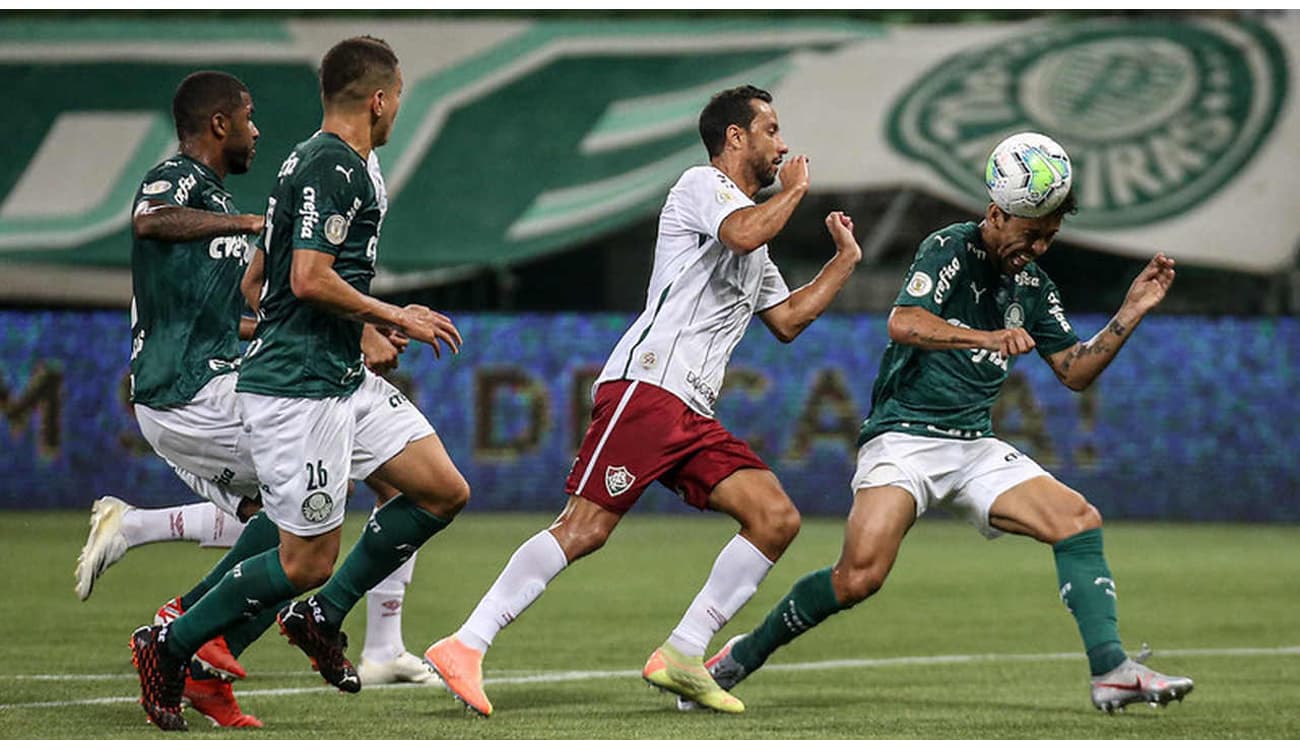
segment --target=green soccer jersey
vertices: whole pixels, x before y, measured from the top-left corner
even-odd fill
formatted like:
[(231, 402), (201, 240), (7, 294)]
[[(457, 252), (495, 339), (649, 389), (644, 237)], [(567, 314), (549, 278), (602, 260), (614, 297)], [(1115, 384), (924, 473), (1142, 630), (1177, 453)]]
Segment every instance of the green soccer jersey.
[(294, 148), (279, 170), (278, 181), (268, 202), (266, 228), (261, 244), (265, 252), (265, 276), (257, 328), (241, 367), (237, 391), (297, 398), (323, 398), (349, 395), (362, 383), (363, 369), (360, 340), (363, 325), (296, 299), (289, 284), (292, 258), (295, 249), (321, 251), (335, 256), (333, 268), (345, 282), (367, 295), (374, 274), (377, 244), (387, 202), (378, 161), (372, 151), (369, 163), (337, 135), (320, 131)]
[[(185, 404), (215, 376), (236, 368), (241, 346), (238, 336), (239, 318), (245, 304), (238, 285), (247, 262), (248, 242), (244, 236), (236, 235), (173, 243), (135, 237), (132, 248), (132, 298), (131, 400), (155, 408), (167, 408)], [(177, 155), (149, 170), (136, 194), (133, 205), (150, 202), (228, 214), (237, 213), (231, 197), (216, 174), (207, 166), (184, 155)]]
[[(1056, 286), (1032, 261), (1013, 277), (1004, 276), (989, 260), (976, 222), (956, 223), (929, 236), (919, 248), (895, 306), (919, 306), (956, 326), (981, 330), (1025, 327), (1036, 342), (1036, 352), (1045, 357), (1071, 347), (1079, 340), (1066, 318)], [(952, 350), (926, 350), (892, 341), (885, 350), (873, 390), (871, 411), (860, 430), (859, 445), (882, 433), (892, 431), (924, 436), (970, 439), (993, 436), (991, 409), (1015, 357), (1006, 360), (995, 351), (976, 349)]]

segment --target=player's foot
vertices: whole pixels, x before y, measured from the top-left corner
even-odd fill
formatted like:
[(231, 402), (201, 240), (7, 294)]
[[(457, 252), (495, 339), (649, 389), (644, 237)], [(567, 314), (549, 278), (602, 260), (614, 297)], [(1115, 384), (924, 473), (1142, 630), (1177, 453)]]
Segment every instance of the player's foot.
[(131, 635), (132, 662), (138, 672), (141, 689), (140, 702), (150, 721), (163, 731), (187, 731), (188, 725), (181, 713), (181, 704), (186, 678), (187, 659), (172, 656), (164, 646), (165, 638), (164, 626), (141, 626)]
[[(731, 656), (733, 646), (746, 635), (742, 634), (729, 639), (722, 648), (703, 664), (718, 685), (724, 690), (729, 691), (748, 676), (748, 670)], [(699, 708), (699, 704), (678, 695), (677, 702), (677, 708), (681, 711), (690, 711)]]
[(133, 507), (116, 497), (106, 495), (93, 502), (88, 538), (79, 555), (75, 571), (76, 585), (75, 590), (79, 600), (84, 601), (91, 595), (95, 581), (106, 569), (120, 559), (128, 549), (128, 543), (122, 531), (124, 513)]
[(1138, 702), (1145, 702), (1162, 707), (1175, 699), (1180, 701), (1195, 688), (1193, 681), (1187, 677), (1166, 675), (1153, 670), (1141, 663), (1152, 653), (1145, 644), (1138, 655), (1125, 661), (1110, 672), (1091, 678), (1091, 699), (1094, 706), (1109, 713), (1123, 710), (1126, 705)]
[(484, 691), (481, 667), (484, 654), (466, 645), (453, 635), (436, 642), (425, 651), (424, 660), (442, 681), (447, 690), (458, 700), (474, 712), (484, 717), (490, 716), (493, 708)]
[(356, 671), (345, 655), (347, 642), (345, 633), (327, 623), (313, 596), (305, 600), (292, 602), (281, 610), (277, 616), (281, 632), (294, 645), (300, 648), (311, 660), (312, 665), (328, 683), (345, 692), (355, 693), (361, 690), (361, 682)]
[(740, 713), (744, 711), (744, 704), (718, 685), (705, 667), (701, 657), (687, 657), (666, 641), (662, 646), (652, 653), (643, 670), (643, 678), (652, 685), (691, 701), (701, 706), (725, 713)]
[(438, 677), (426, 663), (411, 653), (403, 651), (399, 656), (387, 661), (368, 660), (364, 655), (356, 668), (363, 685), (371, 685), (407, 682), (433, 685), (439, 681)]
[(222, 727), (259, 728), (263, 726), (262, 722), (252, 715), (243, 713), (238, 704), (229, 683), (221, 679), (210, 679), (196, 680), (191, 677), (186, 679), (183, 694), (184, 701), (215, 724)]
[[(230, 650), (225, 637), (220, 635), (202, 645), (192, 658), (192, 669), (196, 666), (201, 670), (227, 681), (246, 678), (247, 673)], [(158, 625), (164, 625), (181, 616), (184, 612), (180, 597), (176, 597), (162, 605), (155, 614), (154, 623)]]

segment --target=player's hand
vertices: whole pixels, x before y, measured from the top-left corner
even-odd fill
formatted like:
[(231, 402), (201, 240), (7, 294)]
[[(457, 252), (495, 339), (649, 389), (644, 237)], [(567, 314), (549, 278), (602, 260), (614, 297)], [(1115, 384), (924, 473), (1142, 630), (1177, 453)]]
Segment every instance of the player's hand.
[(363, 328), (361, 340), (361, 348), (365, 365), (375, 373), (381, 376), (397, 368), (400, 351), (391, 341), (390, 336), (385, 334), (384, 330), (367, 323)]
[(412, 339), (425, 342), (433, 347), (436, 357), (441, 358), (441, 343), (445, 343), (453, 353), (458, 353), (462, 340), (461, 336), (449, 317), (421, 305), (407, 305), (403, 310), (403, 332)]
[(1157, 253), (1136, 277), (1127, 293), (1123, 305), (1132, 309), (1141, 316), (1160, 304), (1175, 279), (1175, 261), (1162, 253)]
[(841, 211), (832, 211), (825, 219), (826, 226), (836, 246), (837, 253), (847, 257), (856, 265), (862, 258), (862, 251), (854, 235), (854, 225), (851, 217)]
[(256, 236), (261, 234), (265, 227), (265, 216), (260, 214), (247, 214), (243, 216), (247, 223), (247, 227), (244, 232), (244, 234)]
[(1024, 328), (1013, 328), (1011, 329), (1001, 329), (988, 332), (987, 341), (983, 348), (992, 351), (996, 351), (1004, 358), (1028, 353), (1036, 346), (1036, 342)]
[(809, 187), (809, 161), (806, 155), (786, 156), (782, 164), (779, 175), (782, 190), (788, 190), (799, 187), (805, 190)]
[(380, 333), (384, 335), (392, 346), (395, 347), (399, 354), (404, 353), (411, 340), (404, 332), (393, 328), (382, 327), (378, 329)]

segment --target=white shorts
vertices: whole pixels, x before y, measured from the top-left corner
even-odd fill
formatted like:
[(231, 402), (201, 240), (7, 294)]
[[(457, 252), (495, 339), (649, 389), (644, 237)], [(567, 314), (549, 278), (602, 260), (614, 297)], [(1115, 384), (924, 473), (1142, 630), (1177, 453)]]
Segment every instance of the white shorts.
[(1019, 484), (1039, 476), (1050, 476), (1041, 466), (1012, 446), (993, 437), (970, 440), (924, 437), (894, 432), (875, 436), (860, 448), (852, 488), (855, 493), (860, 489), (884, 486), (898, 486), (909, 492), (915, 500), (918, 518), (930, 507), (943, 507), (964, 518), (990, 539), (1003, 533), (989, 524), (989, 510), (998, 496)]
[(263, 509), (278, 527), (299, 536), (315, 536), (332, 530), (343, 523), (348, 479), (364, 479), (412, 442), (435, 433), (428, 420), (392, 384), (367, 370), (362, 385), (349, 396), (318, 399), (277, 397), (250, 393), (237, 393), (244, 428), (261, 482)]
[(164, 459), (193, 491), (231, 515), (236, 515), (242, 497), (256, 497), (259, 487), (247, 439), (241, 427), (235, 396), (236, 373), (226, 373), (213, 378), (185, 405), (164, 410), (136, 404), (135, 414), (143, 435), (158, 455)]

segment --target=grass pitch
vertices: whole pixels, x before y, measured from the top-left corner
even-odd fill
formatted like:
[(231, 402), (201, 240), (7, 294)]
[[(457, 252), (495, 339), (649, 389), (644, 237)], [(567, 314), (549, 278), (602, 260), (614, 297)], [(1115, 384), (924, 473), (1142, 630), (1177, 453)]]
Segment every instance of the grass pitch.
[[(219, 730), (191, 711), (189, 739), (315, 739), (1292, 739), (1300, 737), (1300, 596), (1300, 526), (1112, 524), (1106, 528), (1107, 555), (1118, 583), (1121, 633), (1132, 651), (1146, 639), (1155, 647), (1154, 667), (1194, 677), (1197, 690), (1184, 702), (1159, 711), (1139, 704), (1112, 718), (1091, 708), (1086, 665), (1073, 621), (1057, 599), (1052, 552), (1043, 545), (1015, 537), (989, 543), (963, 524), (926, 518), (913, 529), (886, 589), (865, 604), (834, 617), (774, 656), (767, 667), (735, 690), (749, 708), (740, 716), (677, 713), (670, 697), (653, 691), (638, 676), (645, 658), (666, 637), (701, 584), (735, 525), (713, 514), (662, 516), (633, 512), (602, 551), (564, 572), (530, 610), (499, 636), (485, 663), (487, 688), (496, 710), (491, 720), (472, 718), (441, 688), (371, 686), (355, 696), (335, 692), (310, 671), (305, 658), (272, 630), (241, 658), (251, 677), (235, 685), (242, 707), (267, 723), (263, 730)], [(101, 578), (88, 602), (76, 601), (71, 573), (87, 527), (88, 512), (0, 512), (0, 592), (7, 616), (0, 619), (0, 739), (151, 739), (163, 736), (144, 722), (127, 644), (131, 629), (150, 620), (159, 603), (187, 589), (222, 553), (186, 543), (159, 544), (133, 550)], [(407, 647), (416, 653), (459, 626), (519, 543), (550, 521), (549, 516), (470, 512), (422, 550), (403, 612)], [(713, 643), (752, 627), (798, 576), (833, 561), (839, 549), (843, 519), (806, 519), (801, 535), (749, 604)], [(362, 604), (346, 624), (358, 659), (365, 620)], [(355, 512), (344, 537), (356, 538), (363, 515)]]

